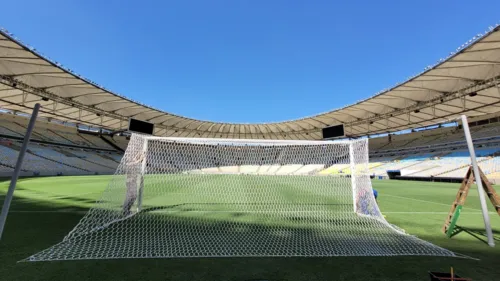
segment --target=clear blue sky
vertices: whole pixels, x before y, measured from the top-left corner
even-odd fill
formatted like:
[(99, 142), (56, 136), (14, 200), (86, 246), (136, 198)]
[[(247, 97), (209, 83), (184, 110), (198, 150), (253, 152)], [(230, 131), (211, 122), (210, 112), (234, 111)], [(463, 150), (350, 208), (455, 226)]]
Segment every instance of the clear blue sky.
[(499, 22), (500, 1), (469, 1), (465, 0), (443, 1), (430, 0), (412, 1), (367, 1), (216, 0), (114, 1), (89, 0), (81, 1), (61, 0), (55, 1), (3, 1), (0, 24), (25, 42), (35, 47), (44, 54), (113, 91), (170, 112), (204, 120), (253, 123), (288, 120), (307, 116), (352, 104), (419, 72), (488, 27)]

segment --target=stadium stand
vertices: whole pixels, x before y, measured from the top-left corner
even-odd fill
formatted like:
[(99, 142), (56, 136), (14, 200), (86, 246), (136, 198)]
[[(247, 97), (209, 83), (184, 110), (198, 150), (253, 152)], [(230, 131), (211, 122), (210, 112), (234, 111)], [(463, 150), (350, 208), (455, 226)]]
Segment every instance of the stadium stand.
[[(102, 155), (102, 152), (94, 151), (79, 151), (73, 148), (52, 146), (36, 143), (32, 143), (28, 147), (23, 164), (22, 171), (23, 176), (72, 175), (105, 174), (113, 174), (119, 162), (112, 157), (121, 157), (116, 153), (108, 152), (109, 156)], [(4, 141), (0, 144), (0, 176), (8, 176), (12, 173), (16, 163), (21, 143), (16, 141), (8, 143)]]
[[(469, 153), (464, 138), (464, 133), (460, 126), (455, 126), (430, 130), (421, 132), (415, 132), (403, 135), (392, 135), (389, 142), (387, 137), (374, 138), (370, 140), (370, 146), (377, 148), (370, 156), (370, 163), (379, 163), (381, 164), (370, 169), (373, 177), (382, 179), (388, 177), (388, 171), (398, 171), (402, 178), (420, 180), (424, 179), (433, 180), (438, 179), (460, 180), (465, 174), (470, 163)], [(497, 122), (484, 125), (476, 125), (482, 122), (478, 122), (470, 127), (476, 149), (476, 153), (478, 164), (487, 176), (495, 174), (499, 171), (500, 151), (500, 129)], [(493, 176), (491, 181), (496, 182), (497, 176)]]
[[(82, 134), (77, 131), (75, 127), (70, 127), (53, 123), (43, 120), (38, 120), (33, 132), (32, 139), (35, 140), (46, 142), (93, 148), (110, 149), (114, 149), (109, 144), (102, 140), (99, 136)], [(3, 137), (15, 137), (19, 138), (22, 137), (28, 125), (29, 119), (23, 116), (11, 114), (1, 113), (0, 116), (0, 135)]]
[(125, 151), (128, 144), (128, 141), (126, 137), (122, 136), (112, 136), (114, 137), (108, 136), (102, 136), (103, 141), (107, 141), (107, 143), (111, 143), (113, 145), (118, 147), (122, 150)]
[[(458, 180), (462, 178), (470, 164), (470, 160), (461, 126), (437, 127), (436, 128), (388, 136), (370, 138), (370, 162), (369, 166), (371, 177), (378, 179), (389, 179), (388, 172), (397, 171), (400, 178), (420, 180), (432, 180), (441, 179)], [(110, 174), (114, 173), (128, 144), (128, 138), (123, 135), (100, 135), (96, 132), (88, 132), (41, 119), (37, 121), (22, 173), (23, 176)], [(250, 163), (239, 163), (238, 158), (228, 157), (227, 152), (211, 158), (203, 159), (204, 167), (196, 166), (194, 159), (188, 159), (182, 167), (170, 166), (171, 171), (187, 171), (201, 173), (234, 173), (257, 174), (300, 175), (315, 173), (326, 175), (331, 174), (350, 174), (350, 164), (333, 164), (326, 166), (306, 162), (310, 157), (303, 156), (304, 163), (293, 163), (280, 155), (274, 155), (281, 165), (262, 163), (257, 159), (250, 159)], [(492, 182), (500, 181), (500, 128), (497, 121), (489, 123), (477, 122), (470, 125), (474, 140), (479, 165)], [(4, 141), (0, 143), (0, 176), (9, 176), (13, 171), (24, 132), (28, 122), (27, 117), (6, 113), (0, 113), (0, 136)], [(168, 151), (173, 158), (185, 158), (181, 150)], [(266, 153), (261, 151), (255, 155)]]
[[(98, 136), (78, 132), (76, 128), (53, 123), (48, 120), (39, 119), (36, 123), (28, 149), (23, 163), (21, 176), (30, 176), (69, 175), (113, 174), (120, 161), (122, 152), (115, 149)], [(28, 117), (5, 113), (0, 113), (0, 177), (7, 177), (11, 175), (15, 166), (28, 121)]]

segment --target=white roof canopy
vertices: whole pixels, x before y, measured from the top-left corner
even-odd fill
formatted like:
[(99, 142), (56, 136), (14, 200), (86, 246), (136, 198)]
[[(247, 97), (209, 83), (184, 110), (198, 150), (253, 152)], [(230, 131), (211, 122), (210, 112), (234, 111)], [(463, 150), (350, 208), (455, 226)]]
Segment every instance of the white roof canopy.
[(273, 123), (251, 124), (223, 123), (198, 120), (176, 115), (153, 108), (114, 93), (78, 75), (43, 56), (4, 31), (0, 31), (0, 107), (14, 111), (30, 113), (35, 103), (39, 102), (42, 106), (40, 115), (49, 118), (113, 130), (126, 129), (129, 117), (155, 123), (155, 134), (161, 136), (185, 137), (267, 139), (321, 139), (321, 129), (344, 122), (347, 136), (359, 136), (390, 132), (442, 123), (457, 118), (462, 112), (470, 116), (477, 116), (499, 112), (500, 106), (500, 30), (498, 26), (485, 34), (469, 41), (446, 59), (416, 76), (392, 88), (367, 99), (345, 107), (302, 119)]

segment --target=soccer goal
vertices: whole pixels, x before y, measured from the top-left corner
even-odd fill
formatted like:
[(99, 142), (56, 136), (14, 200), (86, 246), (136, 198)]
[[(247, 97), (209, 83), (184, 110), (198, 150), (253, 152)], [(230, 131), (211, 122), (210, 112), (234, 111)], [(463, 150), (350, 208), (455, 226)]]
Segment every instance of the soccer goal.
[(134, 258), (304, 256), (371, 256), (424, 255), (455, 256), (452, 252), (407, 234), (387, 222), (381, 214), (373, 195), (368, 169), (368, 140), (338, 141), (287, 141), (167, 138), (133, 134), (123, 158), (114, 176), (101, 197), (63, 241), (25, 260), (29, 261)]

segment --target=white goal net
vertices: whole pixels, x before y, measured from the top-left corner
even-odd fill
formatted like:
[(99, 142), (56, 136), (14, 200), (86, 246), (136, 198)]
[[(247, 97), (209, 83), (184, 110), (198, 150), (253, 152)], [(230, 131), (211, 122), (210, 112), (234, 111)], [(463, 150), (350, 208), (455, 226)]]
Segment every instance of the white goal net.
[(162, 138), (134, 134), (115, 174), (101, 197), (63, 241), (26, 259), (30, 261), (93, 259), (137, 258), (269, 256), (370, 256), (423, 255), (456, 256), (452, 252), (407, 234), (387, 222), (381, 214), (374, 198), (368, 171), (368, 141), (364, 140), (334, 142), (326, 141), (282, 141)]

